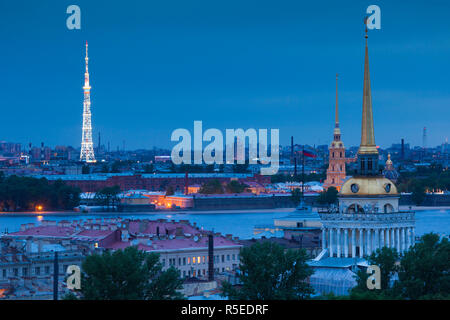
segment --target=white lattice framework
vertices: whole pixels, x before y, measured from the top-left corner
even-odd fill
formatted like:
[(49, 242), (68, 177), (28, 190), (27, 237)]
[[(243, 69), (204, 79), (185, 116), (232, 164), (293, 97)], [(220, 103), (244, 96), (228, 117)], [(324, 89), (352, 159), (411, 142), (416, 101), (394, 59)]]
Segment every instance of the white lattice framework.
[(85, 82), (83, 89), (84, 89), (83, 115), (82, 137), (80, 159), (81, 161), (90, 162), (96, 162), (95, 158), (93, 146), (92, 135), (91, 112), (90, 93), (91, 88), (89, 83), (88, 60), (88, 44), (86, 41), (86, 55), (85, 59), (86, 63)]

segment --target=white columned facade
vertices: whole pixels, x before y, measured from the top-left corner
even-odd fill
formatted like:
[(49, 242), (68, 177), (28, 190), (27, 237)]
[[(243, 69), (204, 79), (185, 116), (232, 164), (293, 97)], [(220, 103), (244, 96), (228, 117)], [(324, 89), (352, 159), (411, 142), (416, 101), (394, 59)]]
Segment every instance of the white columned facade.
[(385, 245), (385, 229), (383, 229), (385, 228), (381, 229), (380, 240), (380, 249), (384, 247)]
[(359, 231), (359, 255), (362, 259), (364, 252), (363, 246), (364, 248), (363, 241), (363, 232), (364, 234), (363, 230), (365, 229), (360, 228)]
[(395, 247), (400, 254), (400, 239), (399, 228), (395, 228)]
[(410, 248), (411, 244), (410, 232), (410, 228), (408, 226), (406, 229), (406, 250), (408, 250)]
[(351, 238), (352, 236), (351, 240), (352, 244), (352, 251), (351, 253), (353, 258), (355, 258), (356, 254), (356, 237), (355, 232), (356, 234), (356, 229), (354, 228), (352, 229), (351, 230), (351, 234), (352, 232)]
[(339, 258), (341, 255), (341, 241), (340, 237), (341, 229), (339, 228), (337, 228), (336, 243), (337, 241), (337, 257)]
[(332, 257), (333, 257), (333, 228), (329, 228), (329, 256)]
[(401, 228), (401, 250), (403, 254), (406, 250), (406, 228)]
[(345, 257), (348, 257), (348, 252), (349, 252), (348, 248), (349, 244), (348, 241), (348, 230), (346, 227), (344, 230), (344, 253)]

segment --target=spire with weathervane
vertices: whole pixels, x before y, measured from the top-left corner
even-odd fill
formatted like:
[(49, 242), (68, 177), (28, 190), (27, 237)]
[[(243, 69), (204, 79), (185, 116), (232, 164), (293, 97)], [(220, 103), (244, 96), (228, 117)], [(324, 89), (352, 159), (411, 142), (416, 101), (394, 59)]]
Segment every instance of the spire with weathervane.
[(339, 190), (344, 182), (346, 175), (346, 170), (345, 166), (347, 160), (345, 156), (345, 148), (343, 143), (341, 140), (341, 133), (339, 123), (338, 93), (338, 74), (336, 74), (336, 93), (335, 116), (335, 125), (333, 137), (329, 150), (329, 165), (327, 171), (327, 175), (326, 179), (324, 183), (324, 188), (328, 188), (332, 186)]
[(365, 52), (364, 73), (362, 118), (361, 131), (361, 143), (358, 151), (359, 173), (361, 175), (365, 175), (370, 176), (379, 174), (378, 165), (378, 151), (375, 142), (374, 130), (373, 113), (370, 82), (369, 62), (368, 45), (367, 16), (364, 21), (365, 27)]

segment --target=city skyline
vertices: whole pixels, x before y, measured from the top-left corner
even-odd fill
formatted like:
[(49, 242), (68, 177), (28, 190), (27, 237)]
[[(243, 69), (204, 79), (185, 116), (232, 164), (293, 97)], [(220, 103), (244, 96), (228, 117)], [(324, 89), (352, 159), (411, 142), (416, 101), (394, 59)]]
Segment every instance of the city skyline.
[[(78, 146), (81, 132), (83, 50), (85, 40), (90, 42), (90, 72), (95, 78), (96, 89), (92, 96), (93, 103), (94, 145), (99, 131), (105, 144), (110, 141), (112, 150), (126, 142), (126, 149), (159, 147), (171, 148), (170, 133), (177, 128), (191, 128), (193, 120), (203, 120), (205, 127), (226, 128), (280, 128), (280, 144), (287, 145), (292, 134), (297, 144), (329, 144), (334, 123), (334, 73), (340, 74), (340, 121), (343, 138), (348, 146), (359, 145), (363, 71), (361, 67), (364, 47), (362, 14), (370, 2), (349, 8), (326, 2), (327, 11), (317, 5), (300, 5), (286, 1), (281, 5), (262, 3), (256, 10), (248, 3), (238, 7), (234, 2), (223, 8), (200, 1), (171, 8), (162, 5), (129, 3), (126, 8), (111, 3), (107, 8), (81, 1), (82, 22), (81, 31), (70, 31), (65, 28), (65, 4), (49, 6), (32, 4), (28, 13), (19, 14), (19, 7), (10, 3), (1, 5), (1, 12), (11, 13), (2, 17), (1, 35), (9, 45), (4, 49), (5, 75), (0, 82), (8, 95), (4, 96), (6, 122), (0, 129), (0, 139), (24, 143)], [(448, 137), (449, 96), (445, 81), (446, 67), (444, 63), (450, 49), (445, 23), (445, 4), (431, 8), (413, 2), (405, 7), (381, 1), (381, 30), (370, 30), (371, 61), (375, 71), (371, 74), (377, 145), (385, 148), (403, 138), (412, 145), (422, 145), (422, 129), (427, 126), (427, 146), (440, 145)], [(31, 28), (34, 23), (40, 23), (39, 30)], [(122, 17), (120, 26), (113, 22)], [(183, 10), (191, 10), (187, 16)]]

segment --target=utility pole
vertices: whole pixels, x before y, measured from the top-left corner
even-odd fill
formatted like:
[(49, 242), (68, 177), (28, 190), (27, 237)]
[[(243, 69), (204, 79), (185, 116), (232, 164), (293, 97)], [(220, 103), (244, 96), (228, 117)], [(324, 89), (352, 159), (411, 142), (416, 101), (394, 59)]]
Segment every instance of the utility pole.
[(53, 300), (58, 300), (58, 283), (59, 269), (58, 256), (58, 252), (55, 252), (54, 257), (54, 261), (53, 280)]

